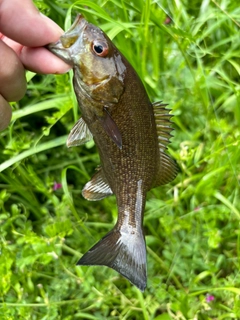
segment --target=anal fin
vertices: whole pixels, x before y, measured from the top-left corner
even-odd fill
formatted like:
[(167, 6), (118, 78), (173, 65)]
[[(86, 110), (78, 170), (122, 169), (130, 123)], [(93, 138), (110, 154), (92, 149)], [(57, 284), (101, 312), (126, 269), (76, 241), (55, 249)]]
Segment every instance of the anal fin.
[(85, 185), (83, 189), (82, 194), (84, 198), (91, 201), (95, 201), (100, 200), (108, 196), (113, 194), (113, 193), (107, 181), (103, 172), (102, 168), (99, 168), (90, 181)]

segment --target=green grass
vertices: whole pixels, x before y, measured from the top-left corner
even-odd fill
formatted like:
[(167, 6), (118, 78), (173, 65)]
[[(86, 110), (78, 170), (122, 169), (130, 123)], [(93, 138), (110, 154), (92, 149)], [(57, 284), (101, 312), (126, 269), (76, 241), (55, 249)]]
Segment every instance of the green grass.
[[(3, 320), (16, 319), (40, 319), (44, 320), (61, 319), (142, 319), (146, 320), (193, 319), (240, 319), (240, 182), (240, 84), (240, 47), (239, 32), (240, 10), (238, 1), (200, 1), (186, 2), (138, 0), (126, 1), (55, 1), (34, 1), (42, 11), (64, 28), (70, 27), (72, 15), (80, 11), (92, 22), (107, 32), (117, 46), (134, 66), (144, 83), (152, 101), (164, 100), (172, 109), (175, 131), (168, 151), (178, 161), (181, 171), (175, 181), (168, 185), (151, 190), (148, 194), (144, 223), (148, 255), (148, 288), (143, 294), (111, 269), (99, 267), (76, 267), (75, 262), (112, 227), (118, 215), (114, 196), (92, 204), (81, 197), (81, 190), (100, 162), (94, 144), (68, 149), (65, 145), (66, 137), (79, 115), (69, 75), (53, 76), (41, 76), (28, 73), (28, 90), (26, 96), (18, 103), (13, 103), (13, 120), (9, 128), (0, 133), (0, 316)], [(61, 183), (63, 188), (53, 191), (54, 182)], [(214, 301), (206, 302), (207, 295), (214, 296)], [(167, 14), (172, 18), (172, 23), (166, 20)]]

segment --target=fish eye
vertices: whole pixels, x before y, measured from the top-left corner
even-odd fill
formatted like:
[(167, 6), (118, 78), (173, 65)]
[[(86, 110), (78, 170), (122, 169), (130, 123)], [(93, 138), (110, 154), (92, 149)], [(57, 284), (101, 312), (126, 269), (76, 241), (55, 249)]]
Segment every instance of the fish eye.
[(92, 49), (95, 54), (99, 56), (103, 57), (107, 56), (109, 49), (108, 51), (108, 46), (105, 42), (99, 41), (94, 41), (92, 44)]

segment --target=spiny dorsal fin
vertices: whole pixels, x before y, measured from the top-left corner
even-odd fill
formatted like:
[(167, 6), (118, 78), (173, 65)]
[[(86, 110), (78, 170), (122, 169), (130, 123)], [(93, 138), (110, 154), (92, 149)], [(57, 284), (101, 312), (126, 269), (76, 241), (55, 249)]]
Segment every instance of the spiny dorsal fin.
[(75, 124), (69, 134), (67, 141), (67, 146), (69, 147), (81, 145), (91, 140), (93, 137), (85, 122), (81, 117)]
[(113, 194), (113, 193), (107, 181), (103, 172), (102, 168), (101, 167), (96, 170), (98, 170), (94, 175), (90, 181), (85, 185), (83, 189), (82, 194), (84, 198), (91, 201), (95, 201), (100, 200), (108, 196)]
[(172, 128), (170, 119), (173, 116), (169, 114), (169, 110), (164, 107), (168, 105), (160, 103), (162, 102), (157, 102), (153, 104), (155, 120), (157, 130), (159, 147), (159, 154), (160, 158), (158, 172), (156, 180), (153, 187), (156, 187), (160, 185), (166, 184), (172, 181), (176, 176), (178, 172), (178, 167), (174, 160), (169, 157), (165, 152), (170, 141)]

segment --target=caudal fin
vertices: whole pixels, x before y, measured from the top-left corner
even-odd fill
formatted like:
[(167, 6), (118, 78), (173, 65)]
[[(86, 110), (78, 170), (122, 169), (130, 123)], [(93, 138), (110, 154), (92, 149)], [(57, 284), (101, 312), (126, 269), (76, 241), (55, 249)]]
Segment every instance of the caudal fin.
[(128, 280), (142, 291), (146, 288), (147, 279), (146, 272), (146, 248), (143, 234), (136, 231), (127, 233), (120, 230), (114, 229), (109, 233), (96, 244), (78, 261), (77, 265), (105, 265), (115, 270), (128, 279)]

